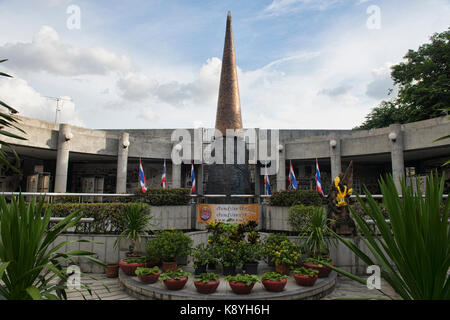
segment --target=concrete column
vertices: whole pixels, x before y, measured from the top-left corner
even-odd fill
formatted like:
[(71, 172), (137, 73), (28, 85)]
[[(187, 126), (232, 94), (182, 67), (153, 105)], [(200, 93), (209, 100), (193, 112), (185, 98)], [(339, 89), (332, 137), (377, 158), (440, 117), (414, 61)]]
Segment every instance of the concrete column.
[(177, 165), (177, 164), (172, 163), (172, 188), (180, 188), (181, 186), (181, 164)]
[(400, 180), (405, 177), (404, 158), (403, 150), (404, 148), (403, 137), (403, 133), (401, 129), (401, 124), (393, 124), (389, 126), (389, 133), (388, 137), (390, 141), (391, 147), (391, 152), (392, 172), (393, 178), (398, 192), (401, 193), (401, 185)]
[(263, 178), (261, 175), (261, 166), (258, 161), (255, 165), (254, 180), (255, 186), (254, 191), (255, 189), (255, 195), (258, 196), (265, 193), (263, 192), (265, 191), (261, 192), (261, 181)]
[(116, 193), (126, 193), (127, 175), (127, 170), (128, 154), (130, 141), (129, 140), (129, 133), (123, 132), (120, 137), (118, 143), (118, 152), (117, 165), (116, 188)]
[(199, 195), (203, 195), (204, 193), (203, 186), (204, 174), (203, 169), (204, 171), (204, 167), (203, 162), (202, 164), (198, 165), (196, 169), (196, 174), (197, 194)]
[(281, 144), (280, 143), (279, 152), (279, 157), (278, 170), (276, 178), (276, 183), (277, 191), (284, 190), (285, 190), (286, 186), (286, 181), (285, 154), (285, 145)]
[(58, 193), (62, 193), (66, 192), (67, 182), (67, 176), (69, 160), (70, 141), (73, 137), (70, 125), (66, 124), (59, 124), (58, 144), (56, 165), (55, 184), (54, 191)]
[(331, 173), (331, 178), (332, 182), (342, 171), (341, 162), (341, 141), (339, 137), (337, 136), (333, 136), (330, 140), (330, 151)]

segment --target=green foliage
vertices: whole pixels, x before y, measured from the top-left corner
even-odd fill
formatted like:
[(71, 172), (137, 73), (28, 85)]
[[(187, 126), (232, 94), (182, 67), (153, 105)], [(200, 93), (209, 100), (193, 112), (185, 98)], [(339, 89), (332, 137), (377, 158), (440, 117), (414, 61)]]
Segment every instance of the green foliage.
[[(81, 250), (72, 250), (68, 252), (58, 252), (65, 246), (79, 242), (90, 242), (86, 240), (66, 241), (55, 243), (56, 239), (66, 230), (78, 224), (81, 217), (76, 211), (70, 214), (54, 226), (48, 226), (52, 213), (51, 209), (43, 210), (43, 199), (37, 203), (33, 200), (27, 204), (21, 194), (17, 201), (14, 196), (9, 204), (2, 195), (0, 198), (0, 259), (1, 263), (0, 268), (0, 295), (9, 300), (50, 299), (66, 298), (67, 269), (63, 266), (67, 264), (75, 264), (72, 257), (85, 257), (96, 263), (105, 266), (101, 262), (93, 258), (94, 253)], [(91, 294), (89, 287), (82, 285)]]
[(295, 232), (301, 233), (300, 234), (305, 232), (310, 229), (309, 225), (313, 212), (319, 208), (321, 209), (323, 207), (298, 205), (295, 205), (289, 208), (288, 224), (292, 227)]
[[(14, 139), (23, 140), (28, 140), (20, 135), (21, 133), (25, 133), (22, 129), (18, 127), (18, 119), (13, 115), (19, 112), (4, 102), (0, 100), (0, 118), (0, 147), (4, 147), (9, 147), (15, 158), (15, 164), (11, 164), (11, 163), (4, 151), (0, 148), (0, 167), (6, 167), (12, 170), (17, 173), (20, 173), (19, 169), (20, 165), (20, 160), (17, 154), (10, 144), (7, 143), (1, 139), (2, 136), (9, 137)], [(17, 130), (19, 133), (19, 135), (3, 129), (8, 128), (13, 130)], [(0, 72), (0, 76), (12, 78), (10, 75), (2, 72)], [(6, 59), (1, 59), (0, 64), (8, 60)], [(9, 113), (4, 112), (3, 109), (4, 107)]]
[(129, 263), (142, 263), (147, 261), (147, 257), (143, 256), (141, 257), (131, 257), (123, 259), (124, 262)]
[(409, 50), (404, 57), (405, 61), (393, 66), (391, 76), (395, 84), (400, 88), (397, 97), (391, 101), (383, 101), (380, 106), (373, 109), (359, 129), (368, 129), (386, 127), (393, 123), (407, 123), (437, 117), (442, 115), (442, 109), (448, 108), (450, 99), (450, 75), (449, 71), (450, 57), (450, 29), (441, 33), (436, 33), (430, 39), (432, 43), (427, 43), (419, 47), (418, 50)]
[(281, 281), (288, 278), (288, 276), (286, 275), (282, 275), (278, 273), (274, 272), (267, 272), (263, 274), (262, 279), (263, 280), (280, 281)]
[(328, 254), (329, 250), (329, 247), (333, 240), (331, 230), (328, 226), (328, 223), (332, 220), (327, 219), (327, 215), (324, 211), (322, 207), (316, 207), (313, 211), (308, 223), (304, 231), (301, 236), (304, 240), (304, 244), (310, 256), (321, 254)]
[(293, 270), (293, 274), (306, 276), (313, 277), (314, 277), (319, 274), (319, 272), (318, 270), (302, 267), (301, 267)]
[(259, 282), (259, 278), (257, 275), (243, 274), (238, 274), (234, 276), (229, 275), (225, 277), (225, 280), (238, 283), (243, 283), (248, 286), (255, 283)]
[(127, 240), (131, 240), (133, 247), (133, 252), (136, 252), (136, 241), (139, 242), (141, 241), (141, 235), (145, 233), (149, 225), (152, 218), (149, 213), (150, 209), (147, 205), (140, 203), (130, 203), (125, 207), (125, 211), (123, 215), (122, 222), (122, 226), (123, 230), (117, 238), (115, 242), (115, 247), (117, 247), (121, 239), (126, 238)]
[(266, 239), (264, 244), (263, 247), (263, 255), (266, 257), (268, 261), (273, 261), (274, 255), (274, 253), (284, 240), (285, 241), (289, 241), (289, 240), (285, 234), (271, 233), (267, 239)]
[(142, 193), (140, 189), (135, 192), (135, 197), (133, 197), (133, 201), (141, 201), (148, 204), (152, 206), (169, 206), (188, 205), (191, 199), (190, 194), (190, 188), (165, 188), (167, 189), (159, 188), (149, 188), (146, 193)]
[(221, 263), (226, 267), (230, 267), (240, 265), (242, 262), (241, 257), (239, 254), (239, 242), (233, 241), (225, 237), (219, 244), (215, 245), (215, 249), (216, 255)]
[(158, 266), (156, 266), (152, 268), (139, 267), (135, 270), (135, 274), (138, 275), (145, 275), (156, 274), (160, 271)]
[(179, 269), (175, 270), (169, 270), (163, 273), (159, 276), (159, 280), (163, 280), (161, 281), (168, 280), (180, 280), (190, 276), (191, 274), (188, 272), (183, 271), (180, 267)]
[[(133, 206), (133, 203), (73, 203), (70, 202), (66, 203), (43, 204), (43, 212), (49, 208), (52, 210), (54, 217), (65, 217), (74, 212), (78, 212), (78, 215), (83, 218), (94, 218), (94, 221), (90, 223), (80, 223), (74, 227), (73, 233), (94, 233), (117, 234), (122, 232), (124, 228), (124, 224), (123, 217), (128, 207)], [(146, 205), (146, 210), (150, 212), (150, 207)]]
[(219, 279), (219, 275), (215, 273), (202, 273), (199, 275), (195, 276), (195, 281), (200, 282), (208, 283), (209, 282), (214, 282), (218, 280)]
[(295, 205), (314, 206), (320, 206), (322, 203), (322, 199), (318, 192), (314, 190), (284, 190), (278, 191), (273, 193), (270, 198), (270, 202), (269, 202), (271, 206), (277, 206), (290, 207)]
[(194, 267), (202, 266), (206, 265), (210, 263), (217, 263), (217, 259), (214, 255), (213, 249), (211, 245), (199, 244), (193, 250), (193, 259)]
[(278, 245), (271, 248), (270, 256), (272, 257), (272, 261), (276, 264), (281, 265), (285, 265), (291, 268), (297, 265), (301, 255), (301, 251), (299, 247), (293, 242), (289, 240), (284, 240)]
[(251, 263), (258, 262), (261, 258), (263, 255), (263, 249), (261, 243), (257, 242), (256, 243), (252, 243), (244, 241), (240, 241), (238, 245), (238, 254), (242, 263)]
[(150, 239), (147, 243), (147, 250), (152, 249), (155, 254), (163, 261), (170, 262), (176, 260), (176, 257), (181, 257), (190, 254), (191, 250), (192, 243), (192, 239), (179, 230), (170, 230), (168, 231), (160, 231), (156, 232), (156, 238)]
[[(444, 185), (444, 177), (440, 180), (437, 174), (431, 174), (426, 181), (426, 189), (423, 197), (419, 182), (416, 190), (406, 185), (404, 179), (401, 184), (401, 197), (399, 197), (392, 175), (380, 180), (379, 184), (383, 195), (383, 204), (386, 209), (390, 222), (390, 226), (385, 220), (380, 207), (366, 188), (367, 202), (357, 197), (366, 214), (373, 220), (381, 236), (375, 235), (366, 221), (357, 214), (350, 208), (353, 218), (363, 234), (362, 240), (374, 256), (374, 260), (363, 252), (350, 241), (338, 235), (336, 237), (368, 265), (378, 265), (381, 269), (381, 275), (402, 299), (450, 299), (450, 279), (448, 275), (450, 264), (450, 231), (449, 222), (450, 200), (446, 198), (443, 211), (441, 207)], [(331, 268), (357, 281), (364, 283), (363, 279), (331, 266)]]
[(319, 256), (311, 257), (305, 259), (305, 262), (310, 264), (314, 264), (320, 267), (322, 267), (325, 265), (333, 264), (332, 263), (332, 259), (318, 255)]

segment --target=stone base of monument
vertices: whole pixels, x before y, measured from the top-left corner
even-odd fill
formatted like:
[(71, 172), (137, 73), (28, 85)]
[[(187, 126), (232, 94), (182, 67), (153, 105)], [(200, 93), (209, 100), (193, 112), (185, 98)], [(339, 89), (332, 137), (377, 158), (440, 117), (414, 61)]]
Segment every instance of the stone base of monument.
[[(140, 282), (136, 276), (129, 276), (120, 271), (119, 279), (122, 289), (138, 299), (145, 300), (248, 300), (291, 300), (320, 299), (333, 291), (337, 280), (337, 275), (334, 271), (326, 278), (319, 278), (313, 286), (309, 287), (303, 287), (298, 285), (292, 275), (288, 279), (285, 289), (280, 292), (270, 292), (266, 290), (261, 282), (256, 283), (251, 293), (244, 295), (235, 294), (231, 289), (228, 283), (222, 275), (220, 278), (220, 284), (214, 294), (204, 294), (198, 293), (194, 284), (194, 275), (190, 276), (186, 285), (182, 290), (176, 291), (167, 290), (162, 282), (158, 281), (153, 284), (147, 284)], [(259, 268), (259, 277), (265, 272), (273, 271), (273, 268), (263, 263)], [(194, 270), (190, 265), (182, 268), (193, 274)]]

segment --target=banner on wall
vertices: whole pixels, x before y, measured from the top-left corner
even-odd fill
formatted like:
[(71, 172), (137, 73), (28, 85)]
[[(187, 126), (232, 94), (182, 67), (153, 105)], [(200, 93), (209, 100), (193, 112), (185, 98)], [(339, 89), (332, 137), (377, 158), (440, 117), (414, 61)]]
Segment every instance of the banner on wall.
[(218, 222), (241, 223), (251, 220), (259, 222), (259, 209), (258, 204), (197, 204), (197, 221), (203, 223)]

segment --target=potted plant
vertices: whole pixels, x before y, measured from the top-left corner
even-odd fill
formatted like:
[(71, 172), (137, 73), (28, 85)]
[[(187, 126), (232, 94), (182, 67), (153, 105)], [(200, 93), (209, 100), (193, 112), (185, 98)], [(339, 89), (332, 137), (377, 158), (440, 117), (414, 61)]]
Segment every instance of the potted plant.
[(130, 203), (126, 208), (121, 222), (123, 231), (119, 235), (114, 244), (115, 247), (118, 247), (121, 239), (125, 238), (131, 241), (132, 247), (132, 252), (131, 256), (140, 256), (137, 251), (137, 242), (141, 242), (141, 235), (146, 233), (147, 228), (151, 225), (150, 221), (152, 217), (149, 213), (149, 209), (148, 205), (140, 203)]
[(217, 251), (220, 258), (219, 259), (222, 264), (223, 268), (223, 275), (227, 276), (228, 275), (236, 275), (236, 266), (241, 263), (239, 252), (239, 247), (238, 249), (239, 244), (229, 239), (224, 239), (218, 247), (217, 245)]
[(153, 245), (156, 251), (162, 262), (162, 269), (164, 272), (170, 270), (177, 270), (177, 256), (185, 256), (189, 254), (191, 249), (192, 239), (187, 236), (182, 232), (178, 230), (170, 230), (168, 231), (162, 231), (158, 232), (155, 241)]
[(211, 246), (203, 244), (200, 244), (194, 248), (193, 251), (193, 262), (195, 271), (195, 275), (199, 275), (207, 272), (207, 267), (209, 263), (215, 263), (216, 259), (213, 255)]
[(239, 294), (249, 294), (253, 288), (255, 283), (259, 282), (259, 277), (255, 275), (245, 274), (238, 274), (235, 276), (229, 275), (225, 278), (229, 283), (230, 287), (234, 293)]
[(275, 265), (273, 261), (275, 249), (280, 245), (282, 241), (289, 240), (285, 234), (271, 233), (267, 238), (264, 243), (263, 248), (263, 254), (269, 266), (273, 266), (274, 267)]
[(316, 281), (318, 277), (319, 271), (317, 270), (304, 267), (296, 268), (293, 272), (293, 276), (297, 284), (303, 286), (313, 286)]
[(257, 274), (259, 261), (262, 255), (261, 250), (261, 246), (259, 242), (253, 243), (242, 241), (239, 244), (239, 255), (241, 260), (243, 264), (242, 268), (245, 273), (253, 274)]
[(146, 245), (147, 261), (147, 267), (150, 267), (159, 266), (161, 262), (159, 257), (158, 254), (157, 239), (154, 237), (148, 240)]
[(117, 263), (106, 264), (106, 276), (109, 278), (117, 278), (118, 276), (119, 268), (119, 264)]
[(303, 264), (304, 267), (317, 270), (318, 272), (318, 277), (321, 278), (328, 277), (328, 276), (332, 270), (332, 269), (319, 262), (324, 262), (330, 265), (334, 265), (332, 263), (332, 259), (319, 256), (315, 258), (307, 258)]
[(286, 285), (288, 277), (287, 275), (282, 275), (278, 273), (274, 272), (267, 272), (263, 274), (262, 279), (262, 283), (266, 290), (272, 292), (279, 292), (283, 291), (283, 290)]
[(175, 270), (169, 270), (163, 273), (159, 276), (159, 280), (163, 281), (165, 285), (168, 290), (180, 290), (184, 287), (188, 280), (188, 278), (191, 274), (188, 272), (183, 271), (180, 267), (179, 269)]
[(271, 257), (272, 255), (272, 260), (275, 264), (275, 270), (276, 272), (284, 275), (288, 275), (291, 269), (296, 266), (301, 255), (300, 248), (293, 242), (289, 240), (283, 240), (278, 246), (274, 246), (271, 250), (272, 250)]
[(305, 230), (299, 235), (304, 239), (304, 245), (310, 257), (319, 256), (324, 256), (328, 257), (330, 244), (334, 241), (332, 235), (331, 230), (328, 226), (328, 224), (333, 222), (333, 220), (327, 218), (327, 215), (324, 211), (322, 207), (312, 207), (312, 212), (310, 218), (305, 227)]
[(146, 265), (147, 258), (144, 256), (140, 257), (130, 257), (120, 260), (119, 264), (120, 268), (126, 275), (135, 276), (135, 272), (138, 267), (145, 267)]
[(196, 276), (194, 282), (194, 284), (198, 292), (204, 294), (210, 294), (215, 292), (220, 283), (219, 277), (220, 276), (214, 273), (203, 273), (201, 274)]
[(151, 284), (156, 282), (161, 273), (157, 265), (152, 268), (138, 267), (135, 272), (135, 273), (138, 277), (139, 280), (145, 283)]

